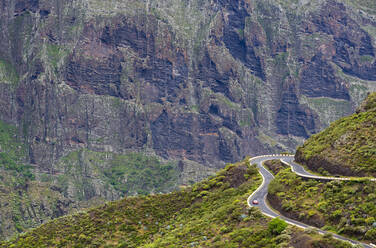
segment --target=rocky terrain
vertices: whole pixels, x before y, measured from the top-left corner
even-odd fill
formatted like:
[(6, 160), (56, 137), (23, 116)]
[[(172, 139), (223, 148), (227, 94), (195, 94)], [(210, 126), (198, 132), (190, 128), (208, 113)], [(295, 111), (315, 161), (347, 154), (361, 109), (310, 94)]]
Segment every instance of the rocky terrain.
[[(189, 184), (205, 177), (228, 162), (239, 160), (245, 156), (270, 152), (291, 151), (306, 138), (327, 126), (331, 121), (353, 112), (369, 91), (376, 91), (375, 37), (376, 33), (376, 6), (374, 0), (279, 0), (275, 1), (221, 0), (206, 1), (167, 0), (162, 2), (145, 0), (116, 0), (105, 2), (98, 0), (4, 0), (0, 6), (0, 119), (7, 136), (1, 136), (1, 172), (9, 179), (0, 181), (2, 196), (11, 197), (13, 201), (0, 199), (2, 212), (0, 216), (0, 236), (6, 237), (51, 217), (56, 217), (90, 203), (116, 199), (126, 194), (142, 194), (146, 192), (169, 191), (182, 184)], [(42, 198), (30, 197), (29, 191), (35, 186), (47, 190)], [(159, 179), (145, 186), (142, 182), (151, 175)], [(146, 163), (146, 170), (138, 174), (137, 165)], [(17, 153), (12, 153), (8, 148), (15, 145)]]
[(314, 135), (307, 140), (304, 145), (298, 148), (295, 157), (296, 161), (302, 163), (312, 170), (321, 172), (325, 171), (335, 175), (358, 176), (376, 176), (376, 93), (371, 93), (360, 107), (355, 114), (341, 119), (333, 123), (326, 129), (318, 134)]

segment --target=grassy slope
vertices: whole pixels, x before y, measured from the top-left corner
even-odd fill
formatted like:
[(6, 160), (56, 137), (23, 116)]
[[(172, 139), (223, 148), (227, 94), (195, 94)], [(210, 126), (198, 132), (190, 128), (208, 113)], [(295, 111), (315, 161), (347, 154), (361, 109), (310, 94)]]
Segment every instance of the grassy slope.
[(329, 128), (318, 134), (314, 135), (305, 142), (303, 146), (298, 148), (296, 156), (296, 160), (308, 166), (313, 170), (318, 170), (317, 165), (332, 173), (340, 173), (348, 175), (369, 175), (376, 176), (376, 93), (372, 93), (363, 104), (360, 111), (350, 116), (341, 119), (331, 124)]
[[(291, 172), (290, 168), (282, 168), (275, 163), (268, 168), (277, 168), (279, 171), (275, 179), (270, 186), (268, 199), (276, 209), (287, 215), (306, 223), (342, 234), (360, 240), (367, 240), (376, 243), (376, 228), (372, 226), (376, 219), (376, 183), (368, 181), (342, 181), (322, 182), (314, 180), (304, 180)], [(272, 172), (277, 170), (271, 169)]]
[(286, 247), (290, 245), (294, 247), (351, 247), (351, 246), (320, 235), (308, 234), (290, 227), (283, 231), (274, 225), (256, 209), (246, 209), (246, 197), (261, 184), (261, 178), (254, 166), (249, 166), (245, 161), (234, 165), (229, 165), (214, 177), (178, 192), (161, 195), (131, 197), (96, 208), (70, 216), (60, 218), (43, 225), (8, 242), (1, 243), (0, 247), (162, 247)]

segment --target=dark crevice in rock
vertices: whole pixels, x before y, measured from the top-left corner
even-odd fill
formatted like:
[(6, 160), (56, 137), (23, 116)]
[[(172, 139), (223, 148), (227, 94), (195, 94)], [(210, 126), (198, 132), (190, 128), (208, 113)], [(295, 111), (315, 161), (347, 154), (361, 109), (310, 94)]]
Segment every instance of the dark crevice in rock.
[(39, 6), (39, 0), (17, 0), (15, 6), (15, 11), (14, 9), (15, 15), (19, 15), (27, 11), (33, 12), (34, 13), (38, 10)]
[(41, 10), (40, 9), (39, 13), (41, 17), (41, 18), (45, 18), (48, 17), (49, 13), (50, 15), (50, 11), (48, 10), (43, 10), (45, 9)]
[(209, 112), (210, 114), (219, 115), (219, 107), (216, 105), (212, 105), (214, 104), (210, 105), (209, 110)]

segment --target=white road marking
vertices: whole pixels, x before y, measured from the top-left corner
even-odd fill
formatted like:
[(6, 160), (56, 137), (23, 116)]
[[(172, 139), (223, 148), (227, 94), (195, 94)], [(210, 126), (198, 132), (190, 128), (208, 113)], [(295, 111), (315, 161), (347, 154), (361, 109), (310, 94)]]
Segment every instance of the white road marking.
[[(249, 159), (250, 166), (252, 161), (253, 160), (267, 157), (271, 159), (266, 159), (259, 162), (262, 168), (274, 178), (274, 175), (269, 172), (263, 165), (265, 161), (274, 159), (280, 159), (281, 162), (291, 167), (291, 170), (296, 174), (302, 177), (315, 179), (336, 180), (348, 181), (349, 180), (357, 180), (355, 179), (346, 178), (326, 177), (302, 174), (295, 171), (294, 166), (293, 166), (279, 157), (285, 156), (294, 157), (294, 155), (279, 154), (274, 154), (272, 155), (263, 155), (254, 157)], [(299, 224), (299, 221), (295, 221), (296, 223), (289, 221), (289, 218), (288, 218), (273, 211), (271, 207), (267, 205), (266, 197), (267, 193), (264, 197), (264, 203), (267, 208), (277, 216), (273, 216), (264, 212), (260, 209), (263, 214), (271, 218), (281, 217), (288, 224), (296, 226), (303, 229), (308, 228), (304, 226), (308, 226), (310, 228), (317, 229), (319, 234), (323, 235), (326, 233), (330, 233), (314, 227), (303, 223)], [(253, 207), (250, 202), (253, 196), (257, 193), (265, 186), (266, 180), (263, 174), (259, 168), (259, 173), (261, 174), (263, 181), (261, 185), (247, 198), (247, 204), (249, 207)], [(358, 241), (352, 240), (335, 234), (333, 237), (340, 240), (348, 242), (354, 244), (360, 244), (366, 247), (376, 247), (376, 245), (372, 244), (368, 244), (362, 243)], [(370, 179), (370, 181), (376, 181), (376, 179)]]

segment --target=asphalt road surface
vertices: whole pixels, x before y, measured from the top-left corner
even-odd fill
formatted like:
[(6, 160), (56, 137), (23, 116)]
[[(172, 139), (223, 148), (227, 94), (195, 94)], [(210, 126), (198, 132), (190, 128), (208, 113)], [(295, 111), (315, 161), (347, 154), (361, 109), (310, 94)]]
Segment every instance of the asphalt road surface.
[[(256, 207), (260, 209), (263, 214), (273, 218), (279, 217), (279, 218), (284, 220), (288, 223), (299, 227), (304, 229), (308, 228), (312, 228), (316, 230), (321, 234), (329, 233), (333, 235), (337, 239), (349, 242), (354, 245), (361, 245), (367, 248), (372, 248), (372, 246), (368, 244), (362, 243), (358, 241), (352, 240), (342, 236), (333, 233), (318, 229), (317, 228), (286, 217), (278, 213), (274, 210), (269, 207), (267, 203), (266, 198), (268, 191), (268, 187), (274, 176), (263, 166), (263, 162), (268, 160), (279, 159), (283, 162), (291, 166), (293, 172), (300, 176), (310, 178), (324, 180), (352, 180), (348, 178), (325, 177), (314, 175), (306, 171), (303, 167), (298, 164), (293, 162), (294, 157), (290, 155), (266, 155), (264, 156), (255, 157), (250, 159), (250, 164), (257, 164), (259, 171), (263, 178), (263, 182), (261, 186), (254, 192), (248, 198), (247, 202), (250, 207)], [(256, 206), (252, 204), (253, 200), (257, 200), (259, 202)]]

